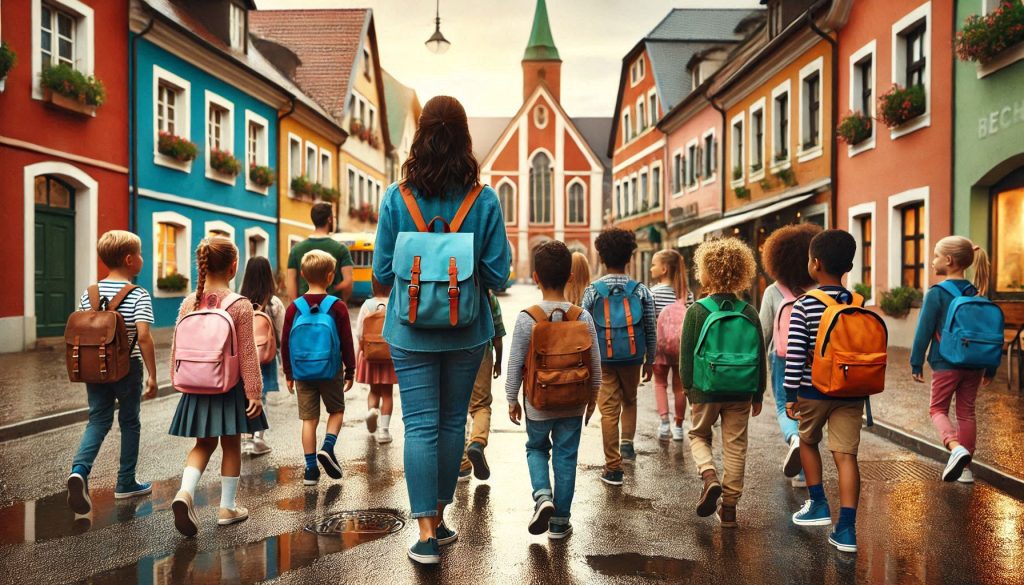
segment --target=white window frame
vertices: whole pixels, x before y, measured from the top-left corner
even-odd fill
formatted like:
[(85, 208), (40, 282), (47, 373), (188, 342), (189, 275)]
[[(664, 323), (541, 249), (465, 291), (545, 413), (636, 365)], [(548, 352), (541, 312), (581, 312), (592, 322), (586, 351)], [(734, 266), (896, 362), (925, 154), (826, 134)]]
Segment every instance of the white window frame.
[[(825, 130), (823, 126), (825, 104), (824, 93), (823, 57), (819, 56), (800, 69), (798, 80), (799, 88), (799, 116), (798, 120), (799, 130), (797, 140), (797, 161), (803, 163), (823, 156), (825, 136)], [(818, 136), (817, 145), (805, 150), (804, 130), (810, 124), (806, 114), (809, 102), (805, 86), (805, 80), (817, 72), (818, 77), (818, 92), (819, 93), (817, 119)]]
[(377, 127), (376, 121), (377, 117), (377, 112), (376, 107), (372, 105), (368, 100), (366, 103), (366, 114), (367, 112), (366, 126), (370, 133), (372, 134), (376, 131)]
[(628, 144), (632, 139), (631, 130), (632, 132), (630, 110), (628, 107), (622, 111), (621, 119), (623, 132), (623, 145)]
[[(642, 213), (649, 213), (652, 209), (649, 202), (650, 188), (650, 177), (649, 168), (645, 166), (640, 169), (637, 174), (637, 180), (638, 196), (637, 200), (638, 204), (638, 209)], [(649, 204), (646, 210), (643, 209), (643, 205), (646, 201)]]
[(157, 101), (159, 93), (159, 86), (161, 81), (178, 88), (179, 92), (176, 98), (176, 115), (175, 126), (182, 131), (176, 135), (187, 140), (191, 140), (191, 87), (190, 82), (154, 64), (153, 69), (153, 142), (154, 164), (187, 173), (191, 171), (193, 161), (183, 162), (160, 153), (158, 149), (159, 137), (159, 127), (157, 109)]
[[(289, 197), (295, 198), (296, 196), (291, 187), (291, 183), (292, 179), (303, 175), (303, 171), (302, 167), (303, 161), (303, 141), (298, 135), (288, 132), (288, 175), (285, 179), (287, 182), (287, 186)], [(295, 159), (292, 146), (298, 144), (299, 158), (297, 162)]]
[(250, 146), (249, 135), (250, 124), (255, 124), (262, 127), (261, 139), (257, 140), (256, 164), (262, 166), (269, 166), (269, 123), (267, 119), (247, 109), (244, 116), (245, 122), (245, 145), (246, 151), (242, 166), (242, 172), (245, 176), (245, 185), (247, 190), (253, 192), (263, 195), (267, 195), (269, 191), (269, 187), (262, 187), (253, 183), (250, 178), (249, 173)]
[(630, 68), (631, 87), (635, 86), (645, 78), (646, 71), (644, 55), (642, 53), (633, 63)]
[[(544, 104), (538, 103), (534, 108), (532, 117), (534, 125), (537, 129), (542, 129), (546, 128), (549, 122), (550, 114), (547, 107)], [(537, 118), (543, 113), (543, 123)]]
[[(153, 266), (151, 271), (152, 277), (151, 290), (155, 298), (170, 298), (187, 296), (195, 284), (191, 279), (192, 219), (175, 212), (167, 211), (153, 212), (151, 217), (152, 251)], [(157, 287), (158, 273), (158, 267), (155, 262), (158, 257), (159, 242), (158, 238), (159, 224), (169, 224), (177, 226), (180, 230), (175, 243), (176, 264), (179, 268), (184, 267), (183, 275), (189, 278), (189, 285), (183, 291), (162, 291)]]
[(358, 192), (359, 172), (357, 168), (350, 164), (346, 166), (346, 177), (345, 192), (347, 204), (350, 209), (354, 206), (358, 209)]
[[(657, 205), (652, 205), (649, 209), (654, 210), (661, 209), (664, 204), (665, 196), (664, 181), (665, 183), (664, 169), (662, 163), (659, 161), (651, 164), (650, 168), (649, 181), (650, 197), (653, 202), (655, 184), (658, 188), (658, 194)], [(658, 182), (655, 181), (655, 170), (658, 170)]]
[[(924, 205), (923, 222), (923, 230), (924, 269), (922, 273), (922, 290), (927, 290), (930, 276), (929, 261), (931, 256), (930, 237), (930, 189), (927, 185), (905, 191), (888, 197), (887, 204), (888, 208), (889, 230), (887, 246), (889, 252), (887, 282), (888, 288), (893, 288), (901, 285), (902, 259), (902, 220), (901, 211), (904, 206), (921, 201)], [(877, 275), (874, 282), (877, 284)]]
[(225, 98), (209, 90), (204, 90), (204, 117), (203, 124), (204, 130), (203, 153), (206, 178), (229, 185), (234, 186), (238, 178), (224, 175), (214, 170), (210, 165), (210, 152), (209, 117), (212, 105), (219, 107), (227, 111), (227, 121), (221, 125), (222, 139), (222, 146), (228, 146), (220, 149), (235, 156), (234, 130), (235, 118), (234, 104)]
[(249, 251), (249, 242), (252, 237), (260, 237), (263, 241), (262, 247), (264, 252), (261, 254), (257, 250), (257, 256), (262, 256), (270, 260), (270, 238), (268, 232), (260, 227), (254, 226), (244, 229), (244, 244), (245, 248), (243, 252), (244, 261), (241, 267), (247, 266), (248, 260), (255, 256), (250, 256)]
[[(735, 138), (737, 121), (740, 125), (739, 132), (741, 137), (745, 140), (746, 125), (745, 120), (746, 111), (742, 111), (731, 119), (729, 127), (731, 136), (730, 163), (728, 170), (730, 181), (730, 185), (734, 188), (744, 186), (747, 173), (744, 156), (745, 150), (742, 143), (737, 149)], [(734, 178), (734, 171), (738, 166), (741, 170), (741, 175), (738, 179)]]
[(768, 164), (766, 158), (768, 152), (766, 147), (768, 118), (765, 97), (761, 97), (751, 105), (748, 112), (749, 122), (747, 125), (747, 147), (748, 151), (747, 158), (749, 164), (753, 164), (753, 150), (755, 138), (753, 121), (755, 113), (760, 112), (761, 116), (761, 167), (757, 172), (749, 168), (749, 182), (759, 181), (764, 178)]
[[(304, 176), (312, 183), (318, 183), (320, 175), (319, 170), (319, 149), (316, 144), (306, 141), (303, 150)], [(310, 156), (312, 153), (312, 169), (310, 169)]]
[[(505, 225), (515, 225), (517, 222), (518, 210), (517, 187), (517, 183), (509, 178), (504, 176), (497, 184), (495, 187), (495, 192), (500, 195), (500, 190), (503, 185), (508, 185), (511, 189), (511, 214), (505, 216)], [(499, 196), (499, 204), (502, 202)], [(502, 208), (503, 213), (506, 211)]]
[(890, 138), (894, 140), (923, 128), (930, 126), (932, 98), (931, 85), (931, 74), (934, 63), (931, 42), (931, 36), (933, 24), (931, 13), (931, 2), (927, 1), (919, 6), (894, 23), (891, 30), (891, 84), (898, 84), (902, 87), (906, 85), (905, 80), (901, 78), (905, 68), (906, 51), (902, 33), (924, 19), (925, 29), (922, 48), (926, 62), (922, 77), (925, 93), (925, 113), (899, 127), (890, 129)]
[(650, 127), (655, 127), (658, 121), (658, 103), (656, 89), (654, 88), (648, 91), (646, 98), (647, 102), (648, 115), (650, 119)]
[(719, 162), (714, 155), (716, 151), (720, 150), (720, 146), (717, 137), (716, 129), (712, 128), (701, 135), (700, 144), (706, 148), (706, 138), (710, 136), (712, 138), (712, 142), (715, 146), (712, 152), (708, 152), (705, 148), (704, 157), (705, 161), (711, 160), (711, 174), (704, 173), (701, 180), (701, 187), (706, 186), (715, 182), (719, 173)]
[(849, 59), (849, 111), (854, 112), (859, 111), (861, 98), (863, 90), (863, 82), (860, 71), (860, 63), (869, 58), (871, 62), (871, 77), (870, 81), (872, 92), (870, 103), (870, 111), (864, 113), (872, 119), (872, 132), (870, 137), (859, 144), (854, 146), (847, 146), (848, 157), (852, 157), (863, 152), (874, 149), (876, 145), (877, 127), (879, 122), (875, 118), (876, 104), (878, 97), (877, 72), (878, 60), (877, 62), (876, 40), (872, 39), (871, 41), (853, 53)]
[(95, 21), (93, 8), (78, 0), (31, 0), (31, 40), (32, 94), (33, 99), (42, 100), (45, 94), (39, 79), (43, 66), (39, 48), (41, 44), (41, 8), (44, 3), (55, 9), (75, 15), (74, 48), (75, 68), (88, 76), (94, 74), (95, 48)]
[[(673, 198), (679, 198), (686, 192), (685, 183), (685, 154), (683, 148), (678, 148), (672, 154), (670, 165), (672, 174), (670, 182), (670, 186)], [(679, 173), (676, 172), (677, 167), (676, 163), (677, 157), (679, 160)], [(678, 191), (676, 188), (678, 185)]]
[(642, 95), (636, 100), (635, 107), (636, 116), (635, 114), (636, 136), (639, 136), (647, 131), (648, 116), (646, 112), (646, 97)]
[(319, 150), (318, 182), (325, 188), (331, 188), (333, 185), (333, 155), (331, 151), (321, 147)]
[[(586, 226), (589, 222), (589, 209), (586, 183), (580, 177), (574, 177), (566, 186), (565, 192), (566, 202), (566, 208), (565, 219), (566, 225), (579, 226)], [(583, 220), (579, 222), (574, 222), (570, 221), (570, 196), (571, 188), (578, 184), (582, 189), (583, 213)]]
[(870, 306), (876, 305), (878, 284), (877, 263), (877, 225), (876, 201), (872, 201), (853, 206), (848, 209), (848, 230), (853, 236), (857, 243), (853, 264), (853, 268), (850, 273), (849, 282), (850, 289), (861, 282), (861, 274), (864, 263), (863, 250), (863, 242), (860, 236), (861, 232), (861, 218), (868, 215), (871, 219), (871, 256), (870, 260), (872, 272), (871, 298), (866, 301), (865, 305)]
[[(769, 163), (773, 171), (790, 167), (794, 151), (792, 145), (793, 124), (792, 109), (793, 102), (792, 97), (792, 84), (790, 78), (774, 87), (771, 93), (772, 104), (771, 117), (771, 157)], [(776, 99), (784, 93), (787, 97), (787, 121), (786, 136), (777, 141), (778, 127), (778, 115)], [(778, 152), (778, 147), (784, 143), (787, 156), (784, 161), (776, 161), (776, 156)]]
[[(686, 145), (684, 158), (686, 159), (685, 172), (685, 191), (689, 193), (700, 189), (700, 179), (697, 167), (698, 160), (697, 154), (700, 144), (697, 138), (692, 138)], [(692, 176), (692, 182), (689, 180)]]
[[(239, 50), (244, 52), (246, 44), (246, 12), (245, 8), (234, 2), (229, 2), (229, 41), (232, 49)], [(241, 30), (237, 30), (240, 25)], [(239, 17), (242, 19), (238, 22)]]
[(817, 203), (805, 206), (800, 209), (797, 214), (797, 218), (804, 222), (806, 217), (821, 214), (824, 218), (824, 224), (823, 229), (830, 229), (830, 225), (828, 209), (828, 203)]
[(641, 213), (640, 198), (640, 188), (639, 173), (638, 171), (631, 174), (629, 180), (631, 185), (630, 189), (632, 198), (631, 205), (632, 214), (636, 215)]

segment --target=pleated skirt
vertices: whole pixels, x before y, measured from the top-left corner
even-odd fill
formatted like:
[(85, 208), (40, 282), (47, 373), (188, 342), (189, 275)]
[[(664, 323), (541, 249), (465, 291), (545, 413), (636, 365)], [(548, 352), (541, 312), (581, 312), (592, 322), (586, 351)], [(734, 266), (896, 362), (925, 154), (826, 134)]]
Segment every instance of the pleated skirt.
[(394, 385), (398, 383), (396, 373), (392, 362), (382, 363), (372, 363), (368, 361), (360, 350), (357, 355), (357, 364), (355, 376), (355, 381), (364, 384), (389, 384)]
[(214, 395), (182, 394), (170, 425), (169, 434), (182, 437), (205, 438), (236, 435), (246, 433), (250, 434), (268, 429), (269, 425), (265, 414), (261, 411), (260, 415), (251, 419), (246, 416), (247, 400), (241, 380), (233, 389), (226, 393)]

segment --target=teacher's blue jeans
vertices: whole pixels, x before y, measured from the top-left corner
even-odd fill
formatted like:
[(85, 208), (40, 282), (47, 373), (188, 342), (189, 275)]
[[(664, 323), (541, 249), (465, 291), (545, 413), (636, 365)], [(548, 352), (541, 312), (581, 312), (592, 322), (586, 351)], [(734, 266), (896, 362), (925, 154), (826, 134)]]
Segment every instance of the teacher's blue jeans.
[(486, 344), (474, 348), (441, 352), (420, 352), (408, 351), (392, 346), (391, 351), (399, 386), (405, 431), (404, 465), (412, 518), (436, 516), (438, 504), (448, 504), (453, 501), (464, 445), (464, 431), (472, 389), (486, 348)]
[(786, 413), (786, 393), (784, 387), (786, 360), (773, 351), (770, 352), (771, 368), (771, 377), (773, 393), (775, 398), (776, 409), (778, 422), (780, 429), (787, 444), (790, 442), (793, 437), (798, 435), (798, 422), (789, 418)]
[[(527, 440), (526, 447), (528, 467), (535, 501), (542, 496), (553, 497), (555, 509), (551, 524), (565, 524), (569, 522), (572, 501), (574, 494), (578, 454), (583, 420), (581, 416), (575, 416), (542, 421), (526, 420)], [(550, 458), (554, 476), (554, 491), (552, 487), (548, 464)]]

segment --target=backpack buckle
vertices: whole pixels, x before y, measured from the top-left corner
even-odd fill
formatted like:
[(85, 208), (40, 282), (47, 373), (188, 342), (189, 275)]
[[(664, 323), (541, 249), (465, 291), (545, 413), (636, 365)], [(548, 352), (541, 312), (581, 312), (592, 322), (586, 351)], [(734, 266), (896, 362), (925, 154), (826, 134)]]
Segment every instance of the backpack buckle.
[(455, 299), (459, 298), (460, 294), (460, 289), (456, 286), (448, 286), (448, 293), (449, 299)]
[(412, 299), (418, 299), (420, 289), (419, 285), (411, 284), (408, 288), (409, 297)]

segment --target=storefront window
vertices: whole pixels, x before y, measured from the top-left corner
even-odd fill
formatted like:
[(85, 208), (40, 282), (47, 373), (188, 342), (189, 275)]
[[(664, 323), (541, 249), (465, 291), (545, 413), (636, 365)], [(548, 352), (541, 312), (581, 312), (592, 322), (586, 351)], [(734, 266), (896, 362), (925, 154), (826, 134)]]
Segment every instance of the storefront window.
[(994, 209), (994, 263), (995, 293), (1024, 293), (1024, 187), (999, 193), (995, 196)]

